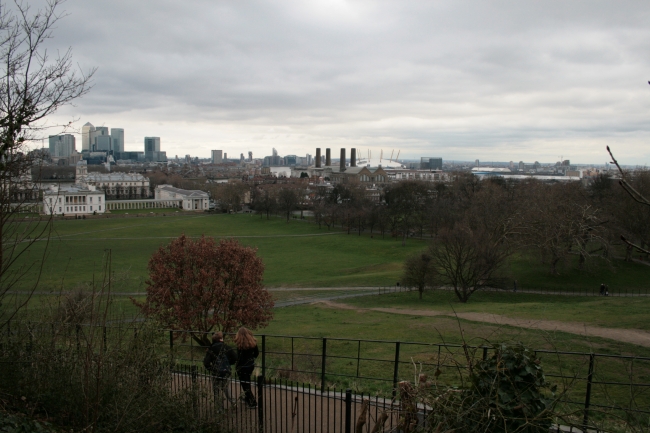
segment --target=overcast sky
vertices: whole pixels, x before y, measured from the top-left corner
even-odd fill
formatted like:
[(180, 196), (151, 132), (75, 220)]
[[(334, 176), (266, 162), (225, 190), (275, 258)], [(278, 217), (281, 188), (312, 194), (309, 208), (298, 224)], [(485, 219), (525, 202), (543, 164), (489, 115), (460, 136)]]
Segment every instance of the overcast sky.
[(578, 163), (603, 163), (608, 160), (604, 146), (610, 144), (623, 164), (650, 164), (650, 2), (644, 1), (413, 1), (374, 1), (117, 0), (69, 0), (63, 5), (69, 16), (59, 24), (51, 47), (73, 48), (75, 61), (83, 68), (98, 67), (92, 91), (73, 106), (57, 112), (56, 122), (78, 117), (77, 129), (88, 121), (98, 126), (125, 128), (126, 150), (143, 150), (143, 136), (159, 136), (168, 157), (190, 155), (208, 158), (211, 149), (222, 149), (232, 157), (252, 150), (255, 157), (269, 155), (274, 146), (281, 155), (315, 153), (315, 147), (330, 147), (336, 156), (340, 147), (401, 152), (400, 157), (440, 156), (448, 160), (555, 162), (560, 156)]

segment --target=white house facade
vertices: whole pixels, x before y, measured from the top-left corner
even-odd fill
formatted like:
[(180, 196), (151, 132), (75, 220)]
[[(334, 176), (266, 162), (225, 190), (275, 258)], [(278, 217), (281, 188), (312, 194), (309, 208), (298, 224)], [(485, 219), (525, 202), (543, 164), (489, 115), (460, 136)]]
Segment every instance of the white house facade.
[(66, 186), (53, 185), (48, 189), (43, 192), (43, 213), (50, 215), (83, 215), (102, 214), (106, 211), (105, 194), (91, 185), (77, 184)]
[(209, 197), (207, 193), (199, 190), (187, 190), (176, 188), (170, 185), (158, 185), (155, 190), (155, 200), (182, 200), (182, 209), (186, 211), (207, 211), (209, 208)]

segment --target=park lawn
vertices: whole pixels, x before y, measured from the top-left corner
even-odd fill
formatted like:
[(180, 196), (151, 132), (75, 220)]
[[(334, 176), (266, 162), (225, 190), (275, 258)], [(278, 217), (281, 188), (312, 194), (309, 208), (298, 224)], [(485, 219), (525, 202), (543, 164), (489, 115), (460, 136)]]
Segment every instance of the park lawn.
[[(269, 287), (329, 287), (393, 285), (399, 278), (405, 256), (422, 248), (422, 241), (412, 240), (403, 248), (398, 240), (349, 235), (341, 231), (322, 229), (313, 224), (297, 221), (287, 222), (278, 218), (267, 219), (248, 215), (208, 214), (192, 214), (188, 216), (159, 216), (55, 221), (38, 291), (67, 290), (103, 277), (110, 252), (111, 271), (115, 277), (114, 291), (134, 293), (142, 292), (147, 278), (147, 264), (150, 257), (157, 249), (183, 233), (189, 236), (237, 237), (243, 244), (256, 248), (266, 267), (264, 282)], [(37, 260), (46, 242), (41, 242), (33, 247), (27, 260)]]
[[(55, 220), (39, 290), (46, 291), (63, 289), (68, 290), (104, 276), (109, 252), (111, 256), (111, 271), (115, 277), (114, 291), (133, 293), (142, 292), (147, 275), (147, 264), (150, 257), (157, 249), (183, 233), (190, 236), (237, 237), (243, 244), (256, 247), (266, 266), (264, 283), (270, 287), (316, 287), (391, 286), (401, 279), (402, 264), (406, 256), (424, 249), (427, 241), (409, 239), (405, 248), (401, 246), (400, 240), (388, 237), (351, 234), (337, 230), (320, 229), (313, 223), (297, 220), (286, 223), (285, 219), (274, 217), (268, 220), (257, 215), (192, 213), (155, 213), (145, 217), (130, 215), (117, 218), (103, 218), (79, 220)], [(607, 284), (612, 294), (630, 292), (647, 291), (650, 285), (650, 267), (614, 259), (611, 264), (599, 263), (583, 271), (568, 266), (557, 276), (551, 275), (547, 265), (542, 264), (535, 255), (519, 254), (512, 258), (508, 273), (521, 289), (557, 290), (583, 292), (596, 292), (601, 283)], [(24, 259), (38, 262), (45, 242), (38, 242)]]
[(550, 295), (504, 292), (475, 292), (467, 303), (460, 303), (453, 292), (444, 290), (433, 290), (423, 292), (423, 299), (419, 300), (417, 291), (344, 299), (339, 301), (350, 305), (369, 308), (394, 308), (441, 311), (450, 313), (473, 312), (487, 313), (521, 319), (550, 320), (568, 322), (575, 322), (604, 327), (650, 330), (650, 324), (647, 319), (650, 308), (650, 297), (615, 297)]
[[(18, 320), (24, 320), (40, 322), (54, 317), (59, 305), (66, 295), (53, 293), (51, 294), (35, 294), (22, 312)], [(108, 310), (108, 321), (112, 322), (129, 321), (141, 317), (141, 313), (138, 307), (133, 303), (132, 299), (141, 302), (145, 301), (146, 297), (142, 295), (132, 296), (124, 296), (122, 293), (112, 297)], [(329, 298), (349, 294), (350, 292), (346, 290), (284, 290), (270, 291), (275, 302), (308, 301), (312, 301), (316, 302), (319, 298)], [(16, 295), (16, 300), (19, 301), (26, 299), (26, 295)]]

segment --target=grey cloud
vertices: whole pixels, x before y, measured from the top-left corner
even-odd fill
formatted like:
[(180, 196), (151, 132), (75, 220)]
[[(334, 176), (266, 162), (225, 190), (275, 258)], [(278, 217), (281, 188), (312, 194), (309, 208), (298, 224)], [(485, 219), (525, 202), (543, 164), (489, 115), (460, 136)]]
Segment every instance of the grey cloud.
[[(216, 142), (248, 143), (258, 155), (283, 142), (297, 153), (309, 152), (316, 143), (339, 139), (370, 147), (393, 143), (407, 143), (402, 155), (416, 157), (428, 147), (443, 150), (450, 159), (479, 157), (505, 149), (497, 146), (510, 142), (513, 151), (545, 154), (544, 141), (552, 148), (559, 139), (579, 157), (592, 155), (577, 144), (590, 137), (621, 138), (632, 154), (648, 136), (649, 95), (647, 87), (650, 31), (647, 27), (650, 8), (645, 2), (520, 2), (314, 1), (138, 1), (98, 1), (70, 0), (64, 5), (70, 14), (58, 28), (52, 46), (73, 46), (76, 60), (85, 67), (99, 66), (94, 90), (73, 109), (65, 110), (60, 115), (76, 114), (99, 123), (102, 118), (123, 119), (122, 125), (137, 136), (145, 125), (163, 121), (169, 144), (185, 141), (188, 121), (195, 128), (190, 139), (198, 149), (208, 149)], [(259, 130), (272, 127), (288, 129), (292, 138), (269, 135), (260, 140)], [(494, 159), (511, 159), (517, 156), (503, 155)], [(226, 138), (218, 131), (229, 130)]]

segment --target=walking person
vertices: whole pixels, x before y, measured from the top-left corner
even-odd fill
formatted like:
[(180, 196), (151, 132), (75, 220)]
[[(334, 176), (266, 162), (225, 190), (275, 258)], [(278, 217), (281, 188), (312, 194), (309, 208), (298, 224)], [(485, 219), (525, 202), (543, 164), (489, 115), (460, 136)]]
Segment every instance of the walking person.
[(251, 378), (255, 365), (255, 360), (259, 354), (256, 340), (251, 331), (244, 327), (241, 327), (236, 334), (235, 341), (238, 351), (238, 358), (236, 364), (236, 369), (238, 377), (240, 381), (241, 387), (244, 392), (244, 399), (249, 408), (253, 408), (257, 407), (256, 401), (251, 391)]
[(606, 287), (604, 283), (602, 283), (600, 287), (600, 296), (605, 296)]
[(236, 363), (237, 359), (237, 354), (233, 349), (224, 343), (223, 337), (223, 333), (219, 331), (214, 333), (212, 337), (212, 344), (207, 350), (203, 362), (204, 367), (211, 372), (213, 389), (215, 400), (219, 402), (220, 394), (223, 393), (229, 402), (233, 403), (228, 385), (228, 381), (231, 375), (231, 365)]

